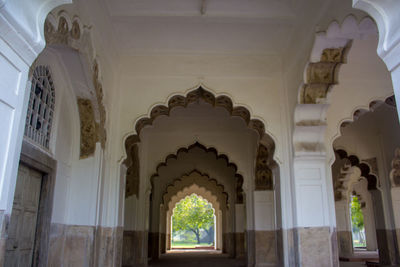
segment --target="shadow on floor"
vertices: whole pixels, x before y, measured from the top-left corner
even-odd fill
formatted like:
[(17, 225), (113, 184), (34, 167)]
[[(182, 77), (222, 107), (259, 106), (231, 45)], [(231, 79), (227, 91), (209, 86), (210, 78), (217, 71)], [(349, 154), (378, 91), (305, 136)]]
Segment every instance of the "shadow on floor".
[(167, 267), (171, 266), (182, 267), (212, 267), (216, 266), (221, 267), (245, 267), (246, 265), (244, 259), (235, 259), (229, 258), (227, 254), (222, 254), (217, 251), (203, 250), (205, 251), (181, 250), (173, 250), (175, 251), (170, 251), (163, 255), (157, 260), (153, 260), (149, 262), (149, 267), (158, 266), (163, 266)]

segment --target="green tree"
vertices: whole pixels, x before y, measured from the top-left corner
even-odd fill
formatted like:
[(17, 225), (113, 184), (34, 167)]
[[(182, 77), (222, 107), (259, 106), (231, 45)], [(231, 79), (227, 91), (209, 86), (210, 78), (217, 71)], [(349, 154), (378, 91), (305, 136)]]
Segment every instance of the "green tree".
[(172, 225), (173, 231), (187, 230), (191, 231), (195, 234), (198, 244), (200, 244), (200, 229), (207, 230), (214, 224), (213, 210), (210, 203), (194, 194), (190, 195), (192, 196), (187, 197), (178, 203), (175, 208), (173, 212), (172, 221)]
[(361, 209), (361, 205), (356, 196), (354, 196), (352, 197), (351, 208), (351, 217), (353, 228), (355, 232), (358, 232), (364, 228), (364, 224), (363, 215)]

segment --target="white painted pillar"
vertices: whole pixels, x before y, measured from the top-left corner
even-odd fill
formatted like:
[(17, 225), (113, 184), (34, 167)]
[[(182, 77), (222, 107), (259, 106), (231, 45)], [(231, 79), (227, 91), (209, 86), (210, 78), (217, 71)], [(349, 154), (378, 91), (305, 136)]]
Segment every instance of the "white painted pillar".
[(255, 266), (261, 266), (278, 264), (277, 249), (277, 237), (275, 219), (274, 191), (268, 190), (266, 191), (254, 191), (254, 226), (255, 248)]
[(337, 229), (338, 239), (339, 257), (350, 257), (353, 253), (352, 234), (351, 225), (350, 208), (349, 203), (346, 199), (339, 201), (335, 202), (336, 225)]
[[(294, 159), (295, 204), (296, 208), (297, 235), (299, 240), (299, 247), (298, 247), (300, 266), (332, 266), (335, 261), (333, 252), (331, 243), (334, 232), (330, 220), (330, 206), (334, 206), (333, 199), (333, 190), (327, 191), (327, 183), (328, 179), (332, 180), (330, 173), (332, 172), (327, 170), (327, 165), (325, 156), (322, 152), (320, 154), (308, 152), (303, 154), (298, 154)], [(332, 201), (332, 205), (329, 205), (329, 201)]]

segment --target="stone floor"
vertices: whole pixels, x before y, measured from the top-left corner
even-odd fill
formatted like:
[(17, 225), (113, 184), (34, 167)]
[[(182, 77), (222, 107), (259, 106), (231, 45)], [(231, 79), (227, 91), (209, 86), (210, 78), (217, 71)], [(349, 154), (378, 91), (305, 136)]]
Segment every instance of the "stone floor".
[(222, 254), (217, 251), (203, 250), (199, 251), (187, 250), (175, 250), (165, 254), (161, 256), (159, 260), (154, 261), (150, 261), (149, 267), (157, 266), (170, 267), (168, 266), (181, 267), (211, 267), (215, 266), (222, 267), (245, 267), (245, 261), (243, 260), (233, 259), (229, 258), (227, 254)]

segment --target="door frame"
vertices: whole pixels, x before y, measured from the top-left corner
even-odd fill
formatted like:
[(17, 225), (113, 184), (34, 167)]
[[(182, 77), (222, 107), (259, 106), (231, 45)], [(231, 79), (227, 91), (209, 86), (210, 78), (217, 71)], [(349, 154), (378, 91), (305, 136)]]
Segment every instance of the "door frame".
[(57, 161), (52, 158), (49, 154), (41, 150), (24, 139), (22, 145), (19, 163), (42, 173), (43, 174), (42, 178), (37, 219), (33, 252), (32, 259), (32, 266), (47, 266), (49, 251), (50, 234), (53, 203), (54, 188), (55, 184)]

